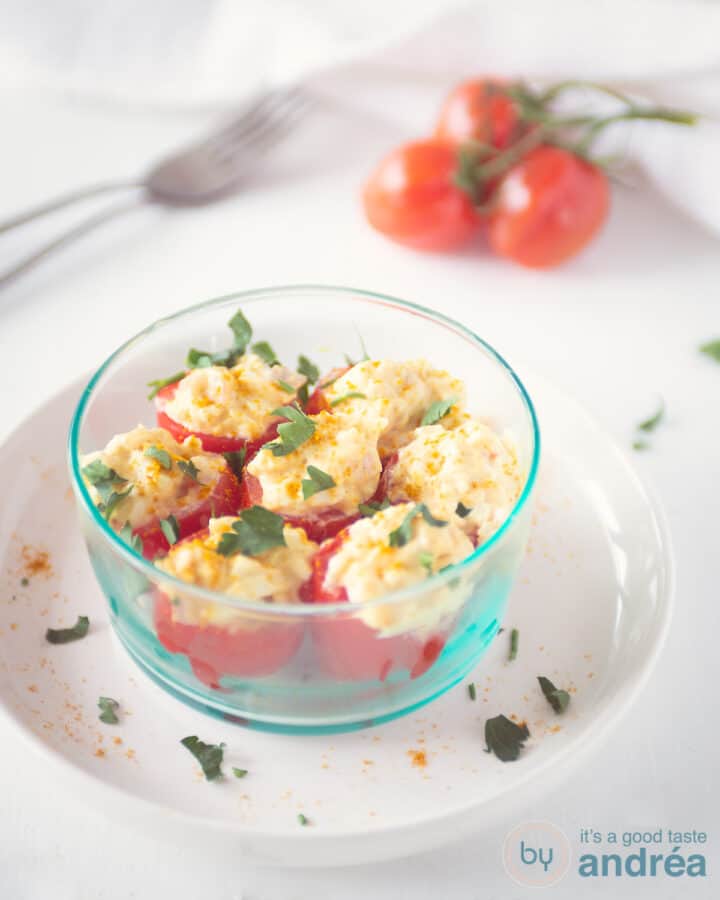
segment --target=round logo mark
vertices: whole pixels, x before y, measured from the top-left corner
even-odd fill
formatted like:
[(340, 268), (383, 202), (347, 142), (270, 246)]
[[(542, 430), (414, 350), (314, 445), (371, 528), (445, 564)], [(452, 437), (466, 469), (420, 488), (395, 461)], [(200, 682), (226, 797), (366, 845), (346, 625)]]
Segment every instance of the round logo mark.
[(521, 824), (507, 834), (503, 848), (503, 862), (507, 873), (518, 885), (536, 887), (546, 887), (558, 883), (569, 869), (571, 860), (571, 849), (569, 840), (563, 831), (557, 826), (549, 822), (531, 822)]

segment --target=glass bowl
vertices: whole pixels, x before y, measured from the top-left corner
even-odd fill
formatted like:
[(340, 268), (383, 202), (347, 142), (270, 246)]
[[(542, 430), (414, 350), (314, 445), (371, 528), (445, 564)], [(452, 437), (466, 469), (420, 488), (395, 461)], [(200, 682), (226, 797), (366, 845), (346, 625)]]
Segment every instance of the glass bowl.
[[(309, 285), (252, 290), (211, 300), (155, 322), (124, 344), (103, 363), (83, 392), (69, 434), (69, 463), (82, 529), (93, 567), (109, 605), (111, 622), (118, 637), (138, 666), (174, 696), (205, 711), (250, 726), (289, 732), (330, 732), (362, 727), (403, 715), (445, 692), (474, 667), (497, 633), (527, 537), (530, 501), (538, 465), (539, 431), (532, 403), (519, 379), (503, 359), (473, 332), (439, 313), (397, 299), (355, 289)], [(312, 358), (324, 372), (344, 363), (345, 354), (358, 358), (364, 345), (373, 358), (424, 359), (466, 381), (469, 410), (511, 437), (526, 475), (525, 487), (503, 526), (467, 558), (418, 584), (367, 603), (259, 605), (177, 581), (137, 555), (108, 525), (93, 504), (80, 473), (80, 456), (104, 447), (113, 435), (154, 421), (154, 408), (147, 398), (147, 382), (182, 368), (189, 347), (220, 351), (229, 345), (228, 321), (239, 307), (246, 313), (256, 338), (269, 341), (280, 358), (291, 363), (300, 352)], [(177, 597), (218, 614), (211, 626), (188, 625), (173, 617), (170, 598)]]

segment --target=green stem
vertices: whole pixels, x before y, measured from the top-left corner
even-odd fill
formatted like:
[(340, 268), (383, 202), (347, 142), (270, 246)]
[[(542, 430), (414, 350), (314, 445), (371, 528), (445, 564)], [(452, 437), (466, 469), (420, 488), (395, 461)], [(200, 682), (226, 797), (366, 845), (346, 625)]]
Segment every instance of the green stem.
[(642, 120), (660, 121), (687, 126), (692, 126), (696, 124), (699, 116), (688, 112), (660, 107), (641, 108), (633, 106), (626, 111), (596, 120), (588, 129), (587, 133), (577, 144), (578, 152), (586, 154), (600, 132), (610, 125), (621, 121)]
[(502, 174), (535, 147), (542, 143), (545, 134), (543, 126), (538, 126), (527, 133), (507, 149), (488, 162), (477, 167), (476, 174), (480, 181), (486, 181)]
[(633, 105), (633, 101), (620, 91), (612, 87), (594, 82), (579, 80), (567, 80), (558, 83), (549, 88), (539, 96), (539, 100), (542, 105), (551, 102), (561, 94), (568, 90), (581, 89), (588, 89), (603, 93), (620, 101), (629, 106)]

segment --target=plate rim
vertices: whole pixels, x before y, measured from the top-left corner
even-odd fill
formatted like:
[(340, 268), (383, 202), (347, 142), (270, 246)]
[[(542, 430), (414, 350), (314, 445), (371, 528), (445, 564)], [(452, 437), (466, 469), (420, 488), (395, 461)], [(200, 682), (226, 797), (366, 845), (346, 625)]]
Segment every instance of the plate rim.
[[(627, 683), (630, 687), (613, 704), (606, 704), (581, 733), (570, 742), (516, 780), (510, 788), (482, 801), (472, 800), (442, 812), (420, 816), (411, 821), (346, 828), (334, 833), (315, 829), (277, 830), (249, 825), (240, 821), (198, 815), (131, 793), (78, 765), (43, 742), (4, 699), (0, 699), (0, 719), (21, 734), (24, 741), (56, 770), (72, 774), (73, 780), (89, 789), (80, 798), (95, 809), (99, 804), (91, 801), (92, 796), (104, 792), (138, 819), (141, 812), (183, 826), (197, 828), (246, 840), (248, 844), (274, 842), (282, 849), (314, 843), (316, 852), (324, 846), (348, 844), (360, 839), (386, 845), (386, 853), (356, 854), (361, 859), (389, 859), (422, 851), (422, 845), (400, 854), (389, 849), (394, 839), (434, 828), (435, 836), (426, 845), (435, 847), (458, 840), (483, 821), (494, 816), (500, 804), (508, 811), (515, 806), (530, 782), (542, 786), (543, 793), (581, 763), (594, 748), (602, 744), (634, 705), (649, 681), (668, 637), (676, 602), (676, 559), (667, 514), (651, 479), (635, 470), (629, 453), (585, 408), (574, 396), (524, 365), (524, 382), (539, 385), (541, 394), (547, 391), (573, 407), (574, 412), (601, 438), (639, 490), (654, 521), (665, 577), (662, 584), (656, 611), (655, 639), (646, 650), (644, 662)], [(1, 457), (14, 439), (32, 420), (64, 395), (83, 388), (88, 380), (83, 376), (68, 382), (25, 416), (0, 445)], [(274, 864), (297, 865), (318, 865), (316, 858), (295, 860), (273, 860)], [(347, 864), (347, 859), (323, 860), (323, 866)]]

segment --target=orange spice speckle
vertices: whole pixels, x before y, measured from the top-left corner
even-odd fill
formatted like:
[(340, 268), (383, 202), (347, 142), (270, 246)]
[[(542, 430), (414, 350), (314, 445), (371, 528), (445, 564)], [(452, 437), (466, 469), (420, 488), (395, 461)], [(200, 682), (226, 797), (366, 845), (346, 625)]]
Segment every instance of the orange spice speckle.
[(554, 734), (559, 732), (562, 728), (562, 726), (556, 724), (549, 729), (550, 733)]
[(125, 756), (129, 759), (134, 759), (135, 757), (135, 751), (132, 749), (128, 749), (125, 754)]
[(35, 684), (32, 684), (28, 685), (27, 690), (32, 693), (38, 693), (38, 686)]
[(587, 675), (588, 679), (592, 679), (593, 678), (595, 673), (593, 672), (589, 672)]
[(410, 756), (412, 765), (419, 768), (425, 768), (427, 765), (427, 756), (424, 750), (411, 749), (407, 751), (408, 756)]
[(22, 571), (25, 577), (30, 577), (39, 575), (47, 579), (51, 576), (53, 571), (48, 551), (36, 548), (29, 545), (24, 545), (21, 550), (22, 564)]
[(114, 737), (113, 739), (113, 743), (118, 746), (122, 744), (123, 742), (122, 738), (118, 737)]
[(10, 626), (11, 630), (15, 631), (16, 630), (18, 629), (18, 624), (16, 623), (11, 623)]
[(106, 757), (105, 756), (105, 750), (101, 748), (97, 748), (94, 752), (94, 756), (100, 758)]

